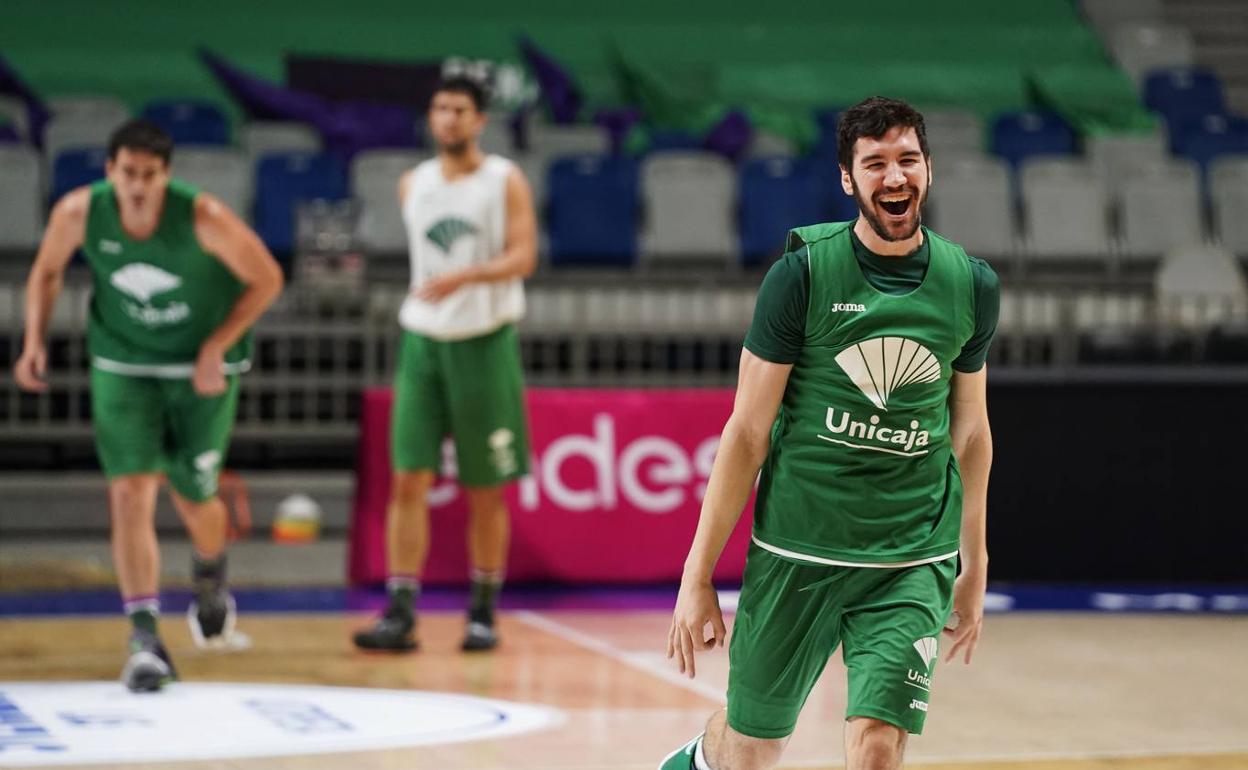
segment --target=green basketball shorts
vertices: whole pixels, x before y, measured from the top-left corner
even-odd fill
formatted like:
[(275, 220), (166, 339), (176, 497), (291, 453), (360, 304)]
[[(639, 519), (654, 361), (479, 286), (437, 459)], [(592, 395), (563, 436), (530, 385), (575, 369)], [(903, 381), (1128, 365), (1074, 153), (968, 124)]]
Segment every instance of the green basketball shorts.
[(121, 375), (93, 368), (90, 375), (92, 412), (97, 455), (107, 479), (141, 473), (163, 473), (177, 494), (194, 502), (202, 502), (216, 495), (219, 475), (226, 453), (239, 399), (239, 376), (227, 376), (227, 390), (219, 396), (204, 398), (195, 393), (190, 380)]
[(831, 655), (841, 644), (848, 673), (848, 705), (845, 717), (873, 717), (919, 735), (927, 712), (941, 632), (951, 612), (957, 558), (904, 568), (872, 568), (827, 566), (790, 561), (751, 544), (729, 651), (728, 724), (736, 731), (752, 737), (772, 739), (792, 733), (800, 710)]
[(529, 466), (529, 444), (519, 347), (514, 326), (509, 324), (489, 334), (464, 340), (442, 341), (405, 331), (403, 335), (395, 381), (391, 434), (392, 463), (396, 471), (441, 469), (441, 445), (447, 434), (453, 438), (460, 482), (469, 487), (492, 487), (525, 475)]

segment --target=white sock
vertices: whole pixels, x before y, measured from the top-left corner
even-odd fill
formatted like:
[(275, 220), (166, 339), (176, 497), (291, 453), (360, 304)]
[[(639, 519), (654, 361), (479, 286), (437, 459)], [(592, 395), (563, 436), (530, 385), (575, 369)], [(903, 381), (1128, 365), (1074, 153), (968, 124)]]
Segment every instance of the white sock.
[(698, 738), (694, 755), (694, 765), (697, 770), (713, 770), (706, 758), (704, 748), (704, 743), (705, 735)]

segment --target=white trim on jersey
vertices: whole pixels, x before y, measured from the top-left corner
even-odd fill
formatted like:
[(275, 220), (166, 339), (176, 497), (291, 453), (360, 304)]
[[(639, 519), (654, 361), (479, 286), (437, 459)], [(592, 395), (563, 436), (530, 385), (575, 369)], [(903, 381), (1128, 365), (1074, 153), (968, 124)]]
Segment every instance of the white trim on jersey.
[[(188, 379), (193, 377), (195, 362), (168, 364), (130, 364), (96, 356), (93, 359), (93, 366), (99, 370), (125, 376), (150, 377), (161, 379)], [(251, 370), (251, 360), (224, 364), (223, 370), (226, 375), (241, 374)]]
[(957, 551), (938, 556), (917, 560), (902, 562), (883, 563), (855, 562), (836, 560), (804, 554), (777, 547), (763, 542), (755, 535), (751, 535), (752, 541), (761, 548), (777, 555), (797, 560), (829, 566), (837, 566), (886, 569), (893, 568), (904, 568), (943, 561), (958, 555)]

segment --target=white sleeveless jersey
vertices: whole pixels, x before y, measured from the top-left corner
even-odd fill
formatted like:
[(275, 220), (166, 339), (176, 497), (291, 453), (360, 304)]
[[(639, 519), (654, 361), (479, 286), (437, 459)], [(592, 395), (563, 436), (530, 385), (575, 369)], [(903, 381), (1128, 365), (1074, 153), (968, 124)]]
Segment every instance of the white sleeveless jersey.
[[(504, 247), (506, 210), (505, 199), (506, 180), (514, 164), (501, 156), (489, 155), (474, 173), (448, 182), (437, 157), (416, 166), (401, 207), (409, 239), (411, 267), (411, 292), (417, 291), (426, 281), (451, 271), (483, 263), (499, 255)], [(399, 313), (400, 324), (409, 331), (440, 340), (457, 340), (484, 335), (524, 316), (524, 297), (521, 279), (507, 281), (467, 284), (437, 303), (428, 303), (409, 293)]]

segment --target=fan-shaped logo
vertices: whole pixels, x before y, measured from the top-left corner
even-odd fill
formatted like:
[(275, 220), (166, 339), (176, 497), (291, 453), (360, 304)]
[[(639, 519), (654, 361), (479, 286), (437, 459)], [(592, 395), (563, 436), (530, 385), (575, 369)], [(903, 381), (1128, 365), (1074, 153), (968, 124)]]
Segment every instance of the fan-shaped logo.
[(889, 399), (898, 389), (911, 385), (938, 381), (941, 374), (941, 365), (934, 355), (921, 344), (903, 337), (880, 337), (867, 340), (847, 348), (837, 355), (835, 360), (861, 391), (877, 408), (886, 411)]
[(183, 283), (181, 278), (148, 263), (133, 263), (111, 274), (109, 281), (114, 287), (143, 303), (148, 304), (153, 296), (178, 288)]
[(447, 217), (439, 220), (427, 230), (426, 237), (441, 249), (444, 253), (449, 254), (454, 242), (465, 235), (471, 235), (477, 233), (477, 227), (470, 222), (456, 217)]
[(917, 640), (913, 646), (923, 660), (926, 669), (930, 671), (932, 663), (938, 654), (938, 639), (934, 637), (928, 637)]

